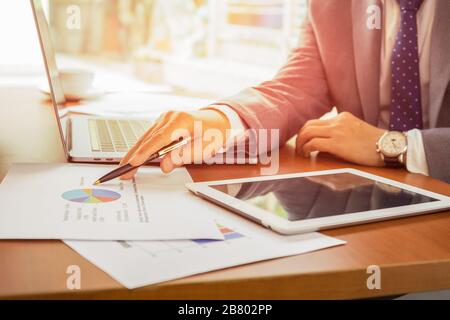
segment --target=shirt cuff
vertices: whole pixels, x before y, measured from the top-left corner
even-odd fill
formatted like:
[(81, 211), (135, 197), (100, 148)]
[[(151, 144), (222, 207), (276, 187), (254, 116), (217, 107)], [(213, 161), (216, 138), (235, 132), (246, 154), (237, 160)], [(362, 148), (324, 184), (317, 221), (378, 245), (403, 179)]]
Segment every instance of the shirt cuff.
[(407, 152), (406, 167), (409, 172), (422, 174), (427, 176), (429, 175), (429, 171), (425, 153), (421, 131), (417, 129), (414, 129), (407, 132), (408, 150)]
[(226, 152), (229, 148), (233, 147), (247, 138), (246, 132), (247, 128), (246, 124), (245, 124), (236, 111), (234, 111), (231, 107), (224, 105), (212, 105), (205, 108), (206, 109), (212, 109), (220, 112), (226, 117), (230, 124), (230, 129), (225, 146), (225, 147), (221, 149), (218, 153), (222, 153)]

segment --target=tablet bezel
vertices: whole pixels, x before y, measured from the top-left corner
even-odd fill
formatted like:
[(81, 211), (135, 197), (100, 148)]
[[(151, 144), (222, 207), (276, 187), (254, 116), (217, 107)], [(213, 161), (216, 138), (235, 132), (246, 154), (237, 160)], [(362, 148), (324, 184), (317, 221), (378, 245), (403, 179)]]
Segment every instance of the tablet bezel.
[[(450, 207), (450, 197), (432, 192), (419, 188), (382, 177), (351, 168), (328, 170), (268, 176), (213, 181), (185, 184), (188, 189), (198, 195), (221, 206), (225, 207), (233, 211), (282, 234), (294, 234), (310, 232), (327, 229), (365, 223), (430, 213), (443, 210)], [(337, 215), (333, 216), (309, 219), (298, 221), (290, 221), (277, 216), (269, 211), (257, 207), (249, 203), (235, 198), (225, 193), (210, 187), (216, 185), (266, 181), (302, 177), (306, 177), (332, 174), (349, 173), (407, 190), (430, 197), (437, 199), (438, 201), (367, 211)]]

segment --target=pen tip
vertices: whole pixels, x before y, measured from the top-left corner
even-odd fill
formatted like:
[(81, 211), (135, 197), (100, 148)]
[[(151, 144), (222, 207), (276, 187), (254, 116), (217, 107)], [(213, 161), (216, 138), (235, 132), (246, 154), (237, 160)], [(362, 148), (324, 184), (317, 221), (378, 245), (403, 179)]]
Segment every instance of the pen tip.
[(98, 180), (94, 182), (93, 185), (99, 185), (101, 182)]

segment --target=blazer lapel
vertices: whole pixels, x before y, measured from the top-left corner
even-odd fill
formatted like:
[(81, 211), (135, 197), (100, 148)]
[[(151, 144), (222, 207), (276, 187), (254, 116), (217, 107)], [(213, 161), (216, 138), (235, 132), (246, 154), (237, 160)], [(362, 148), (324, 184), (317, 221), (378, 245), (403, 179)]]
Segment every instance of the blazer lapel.
[(430, 102), (429, 111), (430, 127), (432, 128), (436, 127), (441, 106), (442, 106), (444, 96), (450, 77), (450, 42), (449, 38), (450, 32), (450, 0), (436, 0), (436, 10), (432, 34), (431, 44), (430, 71)]
[[(381, 51), (382, 29), (375, 29), (369, 30), (367, 26), (367, 20), (369, 17), (367, 10), (370, 5), (376, 5), (382, 9), (381, 0), (352, 0), (353, 33), (356, 73), (358, 86), (364, 117), (367, 122), (373, 125), (378, 125), (378, 121), (380, 104), (380, 67)], [(383, 15), (381, 12), (381, 18), (383, 21)]]

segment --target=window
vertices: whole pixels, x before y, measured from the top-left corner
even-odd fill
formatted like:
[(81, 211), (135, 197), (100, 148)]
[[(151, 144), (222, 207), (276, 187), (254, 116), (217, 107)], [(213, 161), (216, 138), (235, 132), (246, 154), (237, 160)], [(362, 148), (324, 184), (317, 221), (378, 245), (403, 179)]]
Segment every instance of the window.
[[(124, 61), (131, 61), (147, 57), (171, 55), (188, 59), (193, 58), (215, 57), (255, 64), (268, 65), (278, 64), (283, 61), (289, 51), (297, 43), (299, 26), (306, 13), (306, 0), (133, 0), (94, 0), (90, 1), (78, 0), (50, 0), (50, 20), (57, 51), (81, 55), (96, 55)], [(82, 21), (80, 30), (71, 30), (66, 27), (67, 9), (69, 5), (79, 6)]]
[(212, 6), (212, 24), (210, 34), (210, 50), (212, 54), (235, 60), (265, 65), (272, 65), (282, 63), (292, 48), (297, 44), (300, 25), (306, 13), (306, 0), (212, 0), (210, 5)]
[[(136, 75), (149, 81), (158, 81), (197, 92), (212, 92), (219, 95), (228, 95), (248, 86), (270, 78), (284, 62), (289, 52), (298, 42), (300, 25), (307, 12), (306, 0), (90, 0), (49, 0), (49, 18), (56, 49), (59, 53), (73, 57), (111, 63), (124, 63), (132, 66)], [(67, 28), (68, 6), (77, 6), (81, 14), (80, 29)]]

